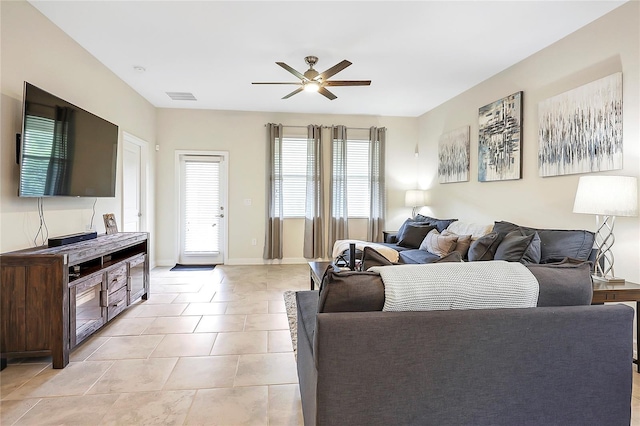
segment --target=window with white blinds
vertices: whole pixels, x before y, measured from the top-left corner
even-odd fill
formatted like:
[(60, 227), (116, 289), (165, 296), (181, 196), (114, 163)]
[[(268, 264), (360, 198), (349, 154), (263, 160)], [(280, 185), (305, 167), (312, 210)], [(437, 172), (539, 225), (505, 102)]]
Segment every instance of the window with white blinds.
[(52, 155), (55, 126), (55, 121), (52, 119), (38, 116), (28, 115), (24, 118), (27, 123), (25, 126), (26, 130), (23, 136), (24, 140), (22, 146), (23, 150), (21, 167), (23, 177), (20, 190), (21, 194), (45, 194), (48, 172)]
[[(300, 138), (282, 138), (282, 155), (283, 211), (283, 216), (289, 218), (304, 217), (305, 213), (307, 154), (307, 140)], [(369, 218), (370, 197), (369, 178), (370, 173), (369, 156), (370, 143), (366, 140), (347, 140), (347, 172), (348, 216), (355, 218)]]
[[(283, 216), (291, 218), (300, 217), (304, 217), (305, 213), (306, 187), (307, 157), (307, 140), (300, 138), (283, 138), (282, 143), (282, 162), (283, 210)], [(276, 209), (278, 208), (276, 203)], [(276, 214), (280, 213), (276, 211)]]
[(205, 253), (218, 253), (220, 241), (219, 235), (220, 229), (219, 223), (221, 211), (220, 210), (220, 163), (216, 156), (211, 159), (200, 160), (187, 158), (184, 162), (184, 250), (184, 254)]

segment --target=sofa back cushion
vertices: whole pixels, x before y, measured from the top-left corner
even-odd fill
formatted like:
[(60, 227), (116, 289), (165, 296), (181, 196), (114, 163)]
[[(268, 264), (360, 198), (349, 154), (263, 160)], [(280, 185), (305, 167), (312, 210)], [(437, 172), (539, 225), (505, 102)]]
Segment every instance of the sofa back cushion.
[(503, 238), (510, 232), (518, 229), (522, 229), (526, 232), (537, 232), (540, 238), (541, 252), (540, 263), (551, 263), (561, 261), (567, 257), (584, 261), (589, 259), (594, 242), (595, 234), (589, 231), (581, 230), (537, 229), (539, 228), (522, 227), (512, 223), (504, 221), (496, 221), (493, 230)]
[[(385, 303), (385, 291), (384, 284), (380, 275), (374, 272), (336, 271), (330, 267), (325, 274), (320, 292), (318, 307), (318, 312), (352, 312), (381, 311)], [(537, 280), (539, 285), (539, 290), (537, 306), (561, 306), (590, 305), (592, 298), (591, 266), (589, 262), (563, 262), (556, 264), (529, 264), (525, 265)], [(381, 256), (380, 261), (381, 265), (385, 264), (385, 259)], [(447, 262), (446, 256), (437, 263)], [(450, 256), (455, 255), (459, 258), (458, 253), (454, 252)]]
[(481, 237), (490, 233), (493, 229), (493, 224), (485, 225), (487, 224), (479, 224), (459, 221), (455, 221), (450, 224), (447, 228), (448, 231), (458, 235), (471, 235), (471, 240), (474, 241)]
[(539, 289), (537, 279), (525, 266), (518, 263), (502, 261), (486, 262), (445, 263), (416, 265), (405, 265), (390, 267), (376, 267), (371, 270), (380, 273), (385, 286), (385, 300), (383, 311), (417, 311), (471, 309), (518, 308), (536, 307)]
[(377, 273), (371, 272), (347, 271), (336, 271), (329, 267), (324, 276), (320, 291), (318, 309), (318, 313), (327, 312), (356, 312), (381, 311), (384, 304), (384, 285), (381, 278)]
[(561, 306), (590, 305), (592, 300), (593, 290), (591, 278), (591, 266), (589, 262), (575, 263), (567, 262), (556, 264), (531, 264), (525, 265), (537, 279), (539, 284), (539, 294), (537, 306)]
[(434, 226), (440, 232), (441, 232), (453, 223), (457, 221), (457, 219), (439, 219), (419, 214), (415, 216), (415, 220), (421, 222), (425, 222), (429, 224)]

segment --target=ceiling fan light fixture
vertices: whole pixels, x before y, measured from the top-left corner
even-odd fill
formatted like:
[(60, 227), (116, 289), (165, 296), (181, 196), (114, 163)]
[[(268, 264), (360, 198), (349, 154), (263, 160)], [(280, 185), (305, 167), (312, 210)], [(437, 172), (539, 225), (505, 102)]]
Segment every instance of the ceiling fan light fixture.
[(311, 82), (306, 82), (304, 85), (304, 90), (308, 92), (318, 92), (320, 88), (320, 84), (319, 83), (314, 81), (309, 81)]

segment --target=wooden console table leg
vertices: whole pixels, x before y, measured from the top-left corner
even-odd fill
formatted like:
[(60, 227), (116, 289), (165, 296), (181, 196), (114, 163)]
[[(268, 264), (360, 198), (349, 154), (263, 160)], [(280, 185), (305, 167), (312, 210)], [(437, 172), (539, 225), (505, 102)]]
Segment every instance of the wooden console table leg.
[(0, 371), (5, 369), (7, 366), (7, 358), (0, 358)]

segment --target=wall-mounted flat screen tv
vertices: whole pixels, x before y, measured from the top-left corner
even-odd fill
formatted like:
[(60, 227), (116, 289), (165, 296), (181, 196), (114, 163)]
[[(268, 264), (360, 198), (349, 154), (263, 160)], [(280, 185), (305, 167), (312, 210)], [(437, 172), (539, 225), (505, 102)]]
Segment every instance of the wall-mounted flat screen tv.
[(22, 132), (19, 154), (20, 174), (19, 185), (19, 196), (26, 197), (66, 196), (79, 197), (114, 197), (115, 193), (118, 129), (116, 125), (47, 92), (25, 81)]

